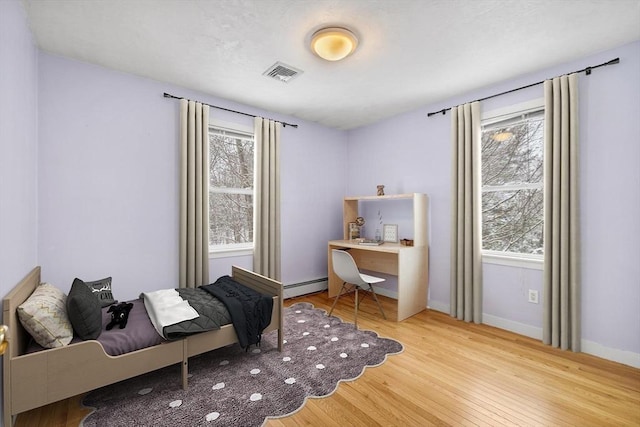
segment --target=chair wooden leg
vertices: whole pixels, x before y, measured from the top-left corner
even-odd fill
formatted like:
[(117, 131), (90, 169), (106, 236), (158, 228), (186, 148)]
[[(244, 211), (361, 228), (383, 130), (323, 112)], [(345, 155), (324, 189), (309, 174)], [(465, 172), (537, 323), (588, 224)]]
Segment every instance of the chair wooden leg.
[(338, 300), (342, 294), (343, 291), (346, 284), (346, 282), (343, 282), (343, 284), (338, 294), (335, 299), (330, 311), (327, 316), (331, 316), (332, 313)]
[(370, 291), (372, 294), (374, 298), (374, 299), (378, 306), (382, 315), (385, 320), (387, 319), (385, 314), (383, 310), (381, 305), (378, 300), (375, 292), (370, 283), (369, 285)]

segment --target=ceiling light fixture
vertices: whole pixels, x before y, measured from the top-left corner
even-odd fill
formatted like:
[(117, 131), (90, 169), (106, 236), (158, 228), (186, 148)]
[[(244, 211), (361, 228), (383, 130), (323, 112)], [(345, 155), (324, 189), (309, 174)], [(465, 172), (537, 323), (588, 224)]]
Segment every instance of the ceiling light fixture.
[(344, 28), (336, 27), (329, 27), (318, 30), (312, 35), (311, 42), (311, 49), (315, 54), (324, 59), (330, 61), (337, 61), (345, 58), (354, 52), (358, 44), (358, 40), (354, 33)]

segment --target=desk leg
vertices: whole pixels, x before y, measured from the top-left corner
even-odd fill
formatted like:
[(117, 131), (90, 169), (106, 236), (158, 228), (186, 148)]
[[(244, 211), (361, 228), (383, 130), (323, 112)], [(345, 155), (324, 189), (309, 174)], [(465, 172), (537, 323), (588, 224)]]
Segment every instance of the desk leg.
[(330, 298), (335, 297), (339, 294), (340, 290), (341, 283), (339, 278), (335, 274), (333, 270), (332, 259), (332, 249), (339, 249), (339, 247), (335, 247), (330, 245), (328, 247), (328, 297)]
[(417, 247), (413, 251), (403, 251), (399, 254), (398, 277), (398, 302), (397, 321), (401, 321), (409, 317), (426, 309), (428, 285), (428, 273), (426, 257), (426, 248)]

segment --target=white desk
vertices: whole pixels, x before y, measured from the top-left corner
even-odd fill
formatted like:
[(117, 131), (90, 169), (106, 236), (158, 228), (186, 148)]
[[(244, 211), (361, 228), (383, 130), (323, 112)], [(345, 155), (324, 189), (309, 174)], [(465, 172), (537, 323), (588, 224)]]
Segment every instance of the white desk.
[(329, 297), (335, 297), (341, 289), (342, 282), (333, 271), (331, 249), (348, 249), (360, 269), (374, 271), (397, 276), (398, 285), (397, 312), (396, 321), (401, 321), (425, 309), (427, 304), (428, 278), (428, 267), (427, 246), (406, 247), (396, 243), (387, 243), (377, 246), (360, 245), (356, 241), (346, 240), (334, 240), (328, 242), (328, 291)]

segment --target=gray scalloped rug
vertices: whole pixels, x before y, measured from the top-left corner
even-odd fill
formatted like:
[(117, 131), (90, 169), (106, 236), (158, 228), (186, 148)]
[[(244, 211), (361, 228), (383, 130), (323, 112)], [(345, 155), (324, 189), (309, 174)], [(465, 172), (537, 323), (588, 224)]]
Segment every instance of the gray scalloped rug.
[(307, 397), (327, 397), (335, 391), (340, 381), (357, 379), (367, 367), (381, 365), (389, 355), (403, 352), (402, 344), (392, 339), (380, 338), (375, 332), (355, 329), (352, 323), (344, 323), (337, 317), (326, 317), (326, 311), (314, 308), (311, 303), (297, 303), (284, 309), (285, 343), (282, 353), (277, 351), (277, 331), (263, 335), (261, 346), (245, 352), (236, 344), (190, 359), (189, 389), (185, 391), (181, 389), (179, 366), (175, 365), (99, 389), (88, 394), (83, 401), (84, 405), (95, 409), (82, 423), (83, 427), (127, 426), (260, 426), (269, 418), (277, 418), (292, 414), (303, 407)]

